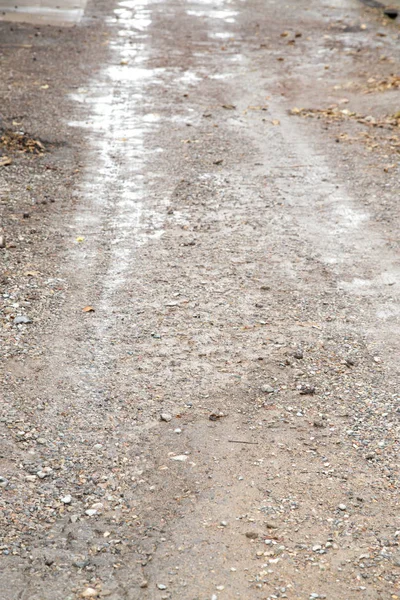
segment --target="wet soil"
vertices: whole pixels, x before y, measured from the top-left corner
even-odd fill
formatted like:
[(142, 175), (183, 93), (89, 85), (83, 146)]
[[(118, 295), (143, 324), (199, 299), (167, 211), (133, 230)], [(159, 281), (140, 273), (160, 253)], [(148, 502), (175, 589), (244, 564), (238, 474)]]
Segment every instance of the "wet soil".
[(0, 147), (11, 163), (0, 167), (2, 294), (2, 354), (0, 598), (32, 600), (91, 598), (130, 599), (395, 599), (400, 596), (399, 428), (400, 402), (398, 391), (399, 301), (398, 168), (398, 24), (354, 0), (275, 2), (228, 0), (128, 1), (91, 4), (79, 26), (62, 28), (1, 23), (1, 129), (22, 132), (45, 147), (37, 154), (14, 147)]

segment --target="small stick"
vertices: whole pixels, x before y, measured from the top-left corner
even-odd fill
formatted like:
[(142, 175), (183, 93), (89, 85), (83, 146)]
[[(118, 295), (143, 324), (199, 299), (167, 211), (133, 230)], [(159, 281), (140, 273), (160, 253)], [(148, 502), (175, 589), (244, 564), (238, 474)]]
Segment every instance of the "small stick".
[(256, 445), (259, 443), (257, 442), (245, 441), (235, 440), (229, 439), (228, 442), (235, 443), (252, 444)]

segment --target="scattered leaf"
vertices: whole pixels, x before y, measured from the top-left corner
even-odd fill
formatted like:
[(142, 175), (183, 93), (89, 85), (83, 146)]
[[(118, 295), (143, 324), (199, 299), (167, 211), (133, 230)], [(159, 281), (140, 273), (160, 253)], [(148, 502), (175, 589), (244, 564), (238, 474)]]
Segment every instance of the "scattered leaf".
[(273, 121), (272, 119), (272, 124), (275, 126), (280, 125), (280, 120), (276, 119), (275, 119)]
[(12, 164), (12, 160), (8, 157), (1, 157), (0, 160), (0, 167), (8, 166), (8, 165)]
[(236, 106), (232, 104), (223, 104), (222, 107), (223, 108), (227, 110), (235, 110), (236, 108)]
[(85, 240), (85, 237), (81, 236), (79, 236), (76, 238), (76, 242), (81, 243)]
[(87, 305), (89, 306), (85, 306), (82, 310), (84, 310), (82, 311), (87, 313), (90, 312), (95, 312), (95, 310), (93, 306)]

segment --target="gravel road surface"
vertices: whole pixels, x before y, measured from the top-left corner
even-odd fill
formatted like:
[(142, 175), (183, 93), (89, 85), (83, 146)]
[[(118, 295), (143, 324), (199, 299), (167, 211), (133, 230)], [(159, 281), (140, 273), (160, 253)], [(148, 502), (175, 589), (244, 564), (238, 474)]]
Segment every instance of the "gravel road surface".
[(377, 6), (355, 0), (103, 0), (89, 2), (82, 20), (74, 26), (0, 23), (0, 344), (1, 348), (0, 487), (0, 600), (76, 600), (83, 597), (116, 600), (319, 600), (397, 600), (400, 596), (399, 417), (400, 286), (399, 181), (400, 119), (400, 26)]

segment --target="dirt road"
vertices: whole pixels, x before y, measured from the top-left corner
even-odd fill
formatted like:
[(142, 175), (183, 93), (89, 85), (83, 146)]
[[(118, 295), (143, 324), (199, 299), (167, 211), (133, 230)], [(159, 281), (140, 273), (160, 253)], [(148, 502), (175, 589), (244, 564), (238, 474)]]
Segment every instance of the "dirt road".
[(1, 165), (2, 361), (0, 598), (6, 600), (74, 600), (78, 598), (207, 600), (256, 599), (386, 600), (400, 598), (399, 423), (399, 159), (399, 26), (357, 0), (247, 0), (126, 0), (89, 4), (82, 22), (72, 28), (1, 23)]

